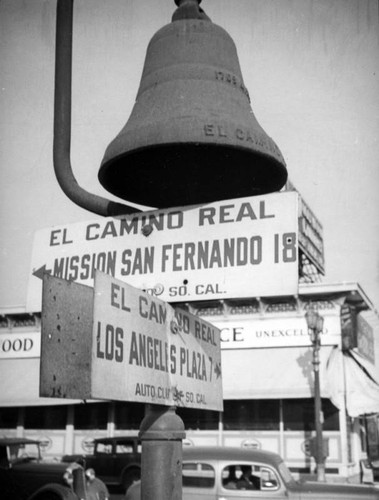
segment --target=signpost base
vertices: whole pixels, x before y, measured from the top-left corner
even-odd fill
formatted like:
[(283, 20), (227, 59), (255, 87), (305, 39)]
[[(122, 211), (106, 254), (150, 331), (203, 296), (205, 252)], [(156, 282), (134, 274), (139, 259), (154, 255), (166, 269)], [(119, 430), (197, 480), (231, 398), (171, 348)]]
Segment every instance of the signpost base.
[(139, 436), (142, 442), (141, 492), (141, 500), (182, 500), (182, 441), (185, 436), (183, 420), (175, 413), (175, 407), (171, 407), (156, 405), (147, 405), (145, 417), (141, 423)]

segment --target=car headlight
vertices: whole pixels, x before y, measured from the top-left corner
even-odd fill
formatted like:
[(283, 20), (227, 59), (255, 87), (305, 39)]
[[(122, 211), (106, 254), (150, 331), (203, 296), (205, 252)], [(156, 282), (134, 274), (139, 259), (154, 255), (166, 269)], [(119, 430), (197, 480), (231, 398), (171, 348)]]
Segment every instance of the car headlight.
[(71, 468), (67, 468), (63, 476), (64, 481), (70, 486), (72, 486), (74, 481), (73, 473)]
[(95, 472), (93, 468), (90, 468), (85, 471), (85, 475), (88, 481), (91, 482), (95, 479), (96, 475), (95, 476)]

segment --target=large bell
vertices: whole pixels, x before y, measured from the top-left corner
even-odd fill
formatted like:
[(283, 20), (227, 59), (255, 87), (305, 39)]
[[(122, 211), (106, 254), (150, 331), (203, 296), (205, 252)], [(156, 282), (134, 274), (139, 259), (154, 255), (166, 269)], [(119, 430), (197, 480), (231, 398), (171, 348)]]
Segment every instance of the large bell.
[(144, 205), (160, 208), (201, 203), (268, 193), (279, 190), (286, 183), (287, 173), (283, 157), (274, 141), (264, 132), (252, 112), (248, 92), (244, 85), (234, 42), (224, 29), (212, 23), (200, 8), (197, 0), (175, 0), (179, 7), (174, 13), (172, 22), (158, 31), (149, 42), (142, 76), (135, 104), (128, 122), (106, 150), (99, 173), (99, 181), (110, 192), (123, 199)]

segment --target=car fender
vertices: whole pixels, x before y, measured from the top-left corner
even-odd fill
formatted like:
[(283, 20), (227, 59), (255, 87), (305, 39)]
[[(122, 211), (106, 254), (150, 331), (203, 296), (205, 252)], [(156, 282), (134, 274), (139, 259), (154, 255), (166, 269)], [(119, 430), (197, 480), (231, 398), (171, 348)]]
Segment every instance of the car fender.
[(137, 480), (138, 479), (140, 478), (141, 470), (141, 464), (137, 462), (133, 463), (131, 463), (126, 466), (125, 466), (120, 475), (120, 484), (121, 484), (126, 487), (126, 490), (134, 481), (134, 480), (128, 484), (126, 484), (126, 478), (131, 474), (135, 473), (138, 471), (140, 472), (136, 475), (134, 474)]
[(54, 494), (58, 496), (62, 500), (77, 500), (77, 497), (73, 491), (68, 487), (58, 484), (52, 483), (45, 485), (35, 492), (33, 494), (28, 500), (38, 500), (46, 497), (47, 494)]
[(125, 500), (141, 500), (141, 481), (138, 481), (133, 484), (129, 488), (126, 493)]

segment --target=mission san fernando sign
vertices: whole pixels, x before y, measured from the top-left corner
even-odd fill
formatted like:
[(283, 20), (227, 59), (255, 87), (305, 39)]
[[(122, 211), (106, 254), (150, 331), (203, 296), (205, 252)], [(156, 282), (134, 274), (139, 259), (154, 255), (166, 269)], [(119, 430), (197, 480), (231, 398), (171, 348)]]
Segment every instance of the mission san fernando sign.
[(298, 194), (293, 191), (212, 203), (200, 206), (182, 207), (138, 213), (128, 216), (106, 218), (43, 229), (36, 233), (33, 249), (31, 271), (27, 297), (27, 310), (38, 311), (41, 307), (42, 285), (41, 277), (44, 272), (62, 279), (92, 286), (96, 269), (169, 302), (176, 302), (254, 296), (285, 295), (296, 293), (298, 282)]

